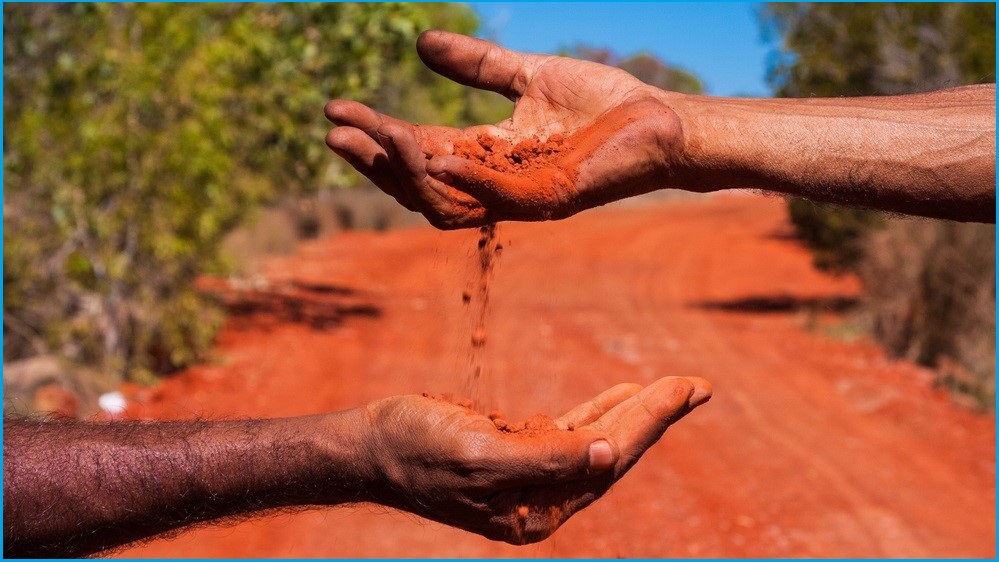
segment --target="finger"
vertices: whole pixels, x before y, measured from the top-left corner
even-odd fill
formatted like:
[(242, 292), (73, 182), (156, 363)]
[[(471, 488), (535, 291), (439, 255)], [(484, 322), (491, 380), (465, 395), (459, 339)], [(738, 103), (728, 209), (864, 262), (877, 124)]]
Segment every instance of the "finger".
[[(413, 133), (426, 156), (430, 156), (447, 154), (451, 154), (454, 149), (454, 140), (463, 135), (463, 130), (451, 127), (427, 125), (414, 125)], [(472, 127), (467, 130), (474, 131), (481, 127)]]
[(463, 191), (447, 185), (433, 178), (428, 177), (424, 185), (424, 194), (430, 208), (424, 213), (432, 225), (443, 230), (449, 230), (463, 228), (475, 228), (487, 225), (498, 220), (476, 199)]
[(380, 113), (361, 103), (349, 100), (332, 100), (326, 104), (324, 111), (327, 118), (336, 125), (354, 127), (363, 131), (375, 141), (381, 143), (382, 139), (379, 133), (383, 128), (389, 126), (412, 130), (415, 126), (402, 120)]
[[(503, 540), (517, 544), (525, 544), (542, 540), (551, 534), (573, 514), (584, 508), (598, 498), (635, 463), (645, 450), (659, 438), (671, 422), (662, 420), (676, 420), (695, 406), (709, 400), (711, 393), (710, 383), (701, 378), (663, 378), (643, 390), (640, 385), (622, 384), (611, 388), (588, 403), (594, 405), (587, 409), (585, 404), (570, 411), (588, 415), (603, 409), (608, 414), (600, 421), (607, 423), (620, 449), (616, 455), (606, 457), (608, 463), (617, 458), (615, 470), (611, 472), (588, 472), (585, 478), (578, 478), (573, 481), (559, 480), (562, 485), (553, 488), (550, 482), (526, 488), (513, 520), (514, 532)], [(644, 431), (627, 431), (629, 424), (643, 427)], [(603, 407), (616, 403), (609, 411)], [(600, 441), (609, 445), (612, 441)]]
[(514, 532), (506, 540), (515, 544), (527, 544), (543, 540), (552, 534), (574, 514), (585, 508), (605, 493), (615, 482), (613, 473), (607, 473), (593, 478), (556, 486), (540, 486), (526, 489), (514, 514)]
[(324, 106), (324, 113), (328, 120), (337, 125), (356, 127), (363, 130), (373, 138), (379, 126), (383, 123), (385, 116), (365, 105), (351, 100), (331, 100)]
[(381, 145), (385, 147), (401, 189), (409, 199), (428, 219), (435, 226), (442, 229), (462, 228), (474, 226), (480, 226), (488, 221), (485, 210), (480, 202), (474, 197), (428, 176), (426, 170), (428, 162), (416, 139), (414, 129), (399, 124), (389, 123), (379, 129)]
[(385, 148), (402, 192), (412, 205), (425, 214), (428, 209), (434, 208), (440, 204), (437, 193), (426, 186), (428, 179), (426, 169), (427, 160), (417, 141), (412, 127), (396, 123), (385, 123), (378, 131), (381, 145)]
[(432, 157), (427, 166), (427, 171), (430, 176), (446, 184), (468, 193), (486, 207), (495, 220), (522, 220), (533, 221), (563, 218), (575, 212), (576, 191), (573, 183), (562, 169), (555, 167), (537, 169), (528, 173), (499, 171), (472, 160), (457, 156)]
[(494, 472), (493, 483), (499, 487), (507, 487), (537, 485), (547, 485), (584, 479), (606, 472), (618, 464), (620, 450), (606, 433), (589, 428), (571, 431), (552, 429), (539, 430), (533, 435), (512, 434), (502, 436), (502, 443), (493, 459)]
[(713, 393), (713, 387), (709, 381), (700, 377), (684, 377), (694, 385), (694, 391), (689, 400), (691, 408), (694, 408), (710, 400)]
[(385, 149), (401, 183), (405, 185), (417, 185), (427, 177), (426, 166), (427, 161), (410, 127), (392, 123), (386, 123), (378, 129), (379, 142)]
[[(453, 150), (453, 140), (463, 134), (462, 130), (452, 127), (413, 124), (378, 112), (360, 103), (348, 100), (332, 100), (326, 104), (324, 111), (327, 118), (336, 125), (354, 127), (362, 130), (372, 138), (378, 140), (378, 130), (384, 125), (395, 125), (410, 127), (425, 155), (450, 154)], [(478, 126), (469, 128), (469, 134), (476, 134), (480, 129), (494, 135), (506, 134), (495, 127)]]
[(427, 164), (427, 173), (443, 183), (460, 189), (484, 203), (513, 200), (519, 195), (530, 195), (537, 191), (534, 180), (522, 175), (498, 171), (473, 160), (453, 155), (432, 157)]
[(603, 392), (594, 398), (576, 406), (560, 417), (555, 420), (561, 429), (566, 429), (584, 426), (594, 422), (615, 406), (641, 391), (643, 386), (632, 383), (621, 383)]
[(612, 409), (604, 416), (592, 424), (593, 428), (610, 433), (620, 448), (620, 459), (615, 470), (618, 477), (624, 474), (650, 446), (659, 440), (668, 427), (693, 409), (691, 398), (699, 399), (703, 402), (710, 394), (710, 388), (704, 388), (702, 384), (703, 379), (693, 380), (680, 377), (666, 377), (651, 384), (637, 394)]
[(488, 41), (438, 30), (430, 30), (422, 33), (417, 42), (418, 54), (427, 66), (434, 71), (461, 84), (496, 92), (513, 99), (520, 97), (528, 85), (539, 60), (548, 58), (511, 51)]
[(379, 141), (378, 131), (385, 126), (396, 126), (408, 129), (412, 131), (425, 155), (447, 154), (453, 150), (453, 139), (462, 134), (460, 129), (449, 127), (429, 125), (416, 125), (378, 112), (358, 102), (347, 100), (332, 100), (325, 105), (324, 112), (328, 120), (339, 126), (351, 126), (362, 130), (374, 140)]
[(326, 143), (337, 155), (343, 158), (353, 167), (383, 191), (394, 198), (401, 204), (411, 211), (417, 210), (399, 185), (394, 172), (389, 163), (389, 158), (384, 148), (359, 129), (345, 126), (335, 128), (327, 134)]

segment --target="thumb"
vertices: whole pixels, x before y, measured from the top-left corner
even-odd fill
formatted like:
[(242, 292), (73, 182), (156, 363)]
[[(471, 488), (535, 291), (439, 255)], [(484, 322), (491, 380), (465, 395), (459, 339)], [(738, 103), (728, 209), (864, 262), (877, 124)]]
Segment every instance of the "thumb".
[(573, 431), (552, 429), (539, 431), (537, 436), (509, 435), (510, 447), (506, 448), (506, 457), (497, 464), (507, 469), (500, 476), (501, 484), (511, 486), (542, 485), (586, 479), (609, 471), (616, 465), (620, 456), (620, 450), (610, 435), (590, 428), (583, 428)]
[(417, 50), (420, 57), (431, 70), (464, 85), (496, 92), (513, 99), (521, 96), (530, 79), (528, 63), (533, 56), (509, 50), (487, 41), (440, 30), (429, 30), (422, 33), (417, 40)]
[(590, 444), (588, 450), (588, 465), (587, 474), (594, 474), (606, 471), (615, 465), (619, 454), (607, 439), (599, 439)]

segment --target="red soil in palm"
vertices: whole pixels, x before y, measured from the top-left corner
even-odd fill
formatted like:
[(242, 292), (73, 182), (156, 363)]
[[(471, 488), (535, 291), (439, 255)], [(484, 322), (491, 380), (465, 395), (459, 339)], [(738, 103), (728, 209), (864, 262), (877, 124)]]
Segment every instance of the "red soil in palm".
[[(671, 429), (613, 489), (543, 542), (518, 548), (383, 508), (363, 505), (284, 514), (195, 530), (123, 551), (126, 557), (995, 557), (995, 417), (962, 410), (932, 385), (932, 373), (910, 363), (892, 360), (868, 340), (834, 337), (837, 305), (858, 296), (856, 279), (831, 277), (813, 270), (808, 253), (790, 237), (782, 200), (735, 194), (644, 206), (625, 205), (588, 211), (562, 222), (503, 224), (499, 236), (505, 250), (491, 280), (487, 343), (473, 360), (469, 338), (478, 320), (462, 296), (480, 275), (475, 231), (440, 232), (428, 227), (385, 233), (347, 233), (305, 245), (296, 256), (274, 260), (267, 276), (275, 290), (257, 288), (219, 336), (214, 362), (188, 370), (141, 394), (132, 388), (132, 417), (157, 418), (289, 416), (349, 408), (392, 394), (450, 393), (476, 400), (485, 413), (501, 407), (511, 420), (525, 420), (539, 411), (555, 416), (619, 382), (648, 383), (664, 375), (702, 376), (713, 382), (714, 398)], [(483, 369), (473, 389), (466, 380), (474, 359)]]
[(562, 135), (556, 134), (544, 140), (534, 139), (525, 139), (514, 144), (503, 139), (480, 133), (475, 139), (462, 139), (455, 142), (454, 154), (483, 164), (500, 172), (522, 172), (549, 167), (561, 151), (567, 139)]

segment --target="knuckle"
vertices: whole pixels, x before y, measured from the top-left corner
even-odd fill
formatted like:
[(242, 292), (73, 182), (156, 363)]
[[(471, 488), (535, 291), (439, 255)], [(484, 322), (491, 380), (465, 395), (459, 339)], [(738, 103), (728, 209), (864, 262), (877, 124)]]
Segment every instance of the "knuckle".
[(539, 475), (546, 480), (554, 480), (565, 473), (565, 463), (561, 457), (561, 455), (553, 455), (541, 461), (538, 466)]

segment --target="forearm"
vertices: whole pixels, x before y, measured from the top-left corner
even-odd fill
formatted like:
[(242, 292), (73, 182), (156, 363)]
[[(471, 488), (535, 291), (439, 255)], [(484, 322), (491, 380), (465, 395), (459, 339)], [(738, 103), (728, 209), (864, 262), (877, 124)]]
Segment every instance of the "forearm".
[(673, 96), (669, 98), (684, 127), (684, 163), (677, 180), (711, 184), (712, 189), (737, 188), (762, 189), (824, 201), (932, 217), (985, 222), (995, 222), (995, 85), (980, 85), (916, 95), (854, 98), (770, 99), (711, 98), (698, 96)]
[(361, 414), (353, 411), (330, 415), (283, 419), (215, 422), (115, 423), (4, 421), (4, 556), (82, 556), (197, 523), (259, 511), (295, 505), (325, 505), (366, 500), (369, 476), (361, 472), (363, 447), (358, 441)]

